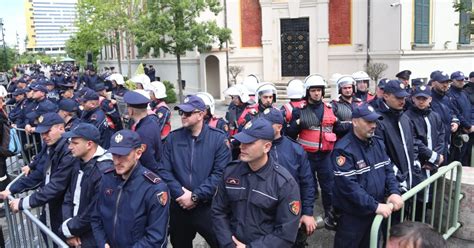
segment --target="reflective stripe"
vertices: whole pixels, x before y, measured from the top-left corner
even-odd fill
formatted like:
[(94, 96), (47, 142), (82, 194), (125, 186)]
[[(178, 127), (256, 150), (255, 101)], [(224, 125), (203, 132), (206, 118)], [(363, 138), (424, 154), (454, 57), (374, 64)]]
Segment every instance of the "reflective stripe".
[(307, 141), (300, 138), (297, 139), (297, 140), (300, 144), (305, 145), (310, 147), (319, 148), (320, 143)]
[(70, 218), (63, 222), (62, 226), (61, 224), (61, 229), (63, 233), (66, 238), (70, 238), (73, 237), (73, 236), (70, 231), (67, 225), (67, 223), (73, 218)]
[(277, 201), (278, 199), (274, 197), (269, 195), (257, 190), (253, 189), (252, 188), (252, 192), (256, 192), (257, 193), (267, 197), (273, 200)]
[(406, 159), (407, 159), (408, 168), (409, 178), (409, 182), (408, 187), (411, 188), (412, 186), (413, 181), (412, 176), (411, 166), (412, 166), (410, 162), (411, 162), (409, 158), (408, 152), (404, 135), (404, 132), (400, 121), (398, 121), (398, 125), (399, 127), (402, 140), (404, 150)]
[(81, 170), (79, 170), (78, 173), (78, 177), (76, 182), (76, 186), (73, 195), (73, 204), (74, 206), (73, 211), (73, 216), (76, 216), (78, 212), (80, 203), (81, 187), (81, 183), (84, 172)]
[[(336, 176), (344, 176), (348, 177), (350, 176), (363, 174), (368, 172), (371, 171), (371, 166), (368, 166), (361, 169), (348, 171), (347, 172), (335, 171), (334, 174)], [(387, 160), (373, 165), (374, 169), (378, 169), (383, 167), (386, 165), (390, 164), (390, 160)]]
[(239, 187), (225, 186), (226, 189), (231, 189), (244, 190), (247, 188), (243, 187)]
[(29, 196), (28, 196), (24, 198), (23, 197), (22, 204), (22, 208), (23, 210), (28, 209), (32, 208), (31, 207), (29, 201), (31, 195)]

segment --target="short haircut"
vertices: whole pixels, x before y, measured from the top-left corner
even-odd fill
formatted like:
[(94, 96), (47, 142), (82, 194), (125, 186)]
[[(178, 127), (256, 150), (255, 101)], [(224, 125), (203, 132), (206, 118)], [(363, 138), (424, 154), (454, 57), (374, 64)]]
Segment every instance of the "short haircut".
[(396, 238), (399, 240), (398, 244), (402, 247), (427, 248), (447, 248), (447, 243), (439, 233), (435, 231), (432, 227), (427, 224), (418, 222), (405, 221), (405, 222), (398, 224), (394, 226), (390, 229), (390, 238)]

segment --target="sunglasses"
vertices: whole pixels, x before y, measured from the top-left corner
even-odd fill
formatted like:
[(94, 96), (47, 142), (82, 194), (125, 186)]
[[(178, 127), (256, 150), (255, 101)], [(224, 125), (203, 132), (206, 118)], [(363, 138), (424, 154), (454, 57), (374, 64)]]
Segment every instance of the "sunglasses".
[(189, 117), (195, 113), (198, 113), (202, 111), (185, 112), (181, 110), (178, 110), (178, 114), (181, 116)]

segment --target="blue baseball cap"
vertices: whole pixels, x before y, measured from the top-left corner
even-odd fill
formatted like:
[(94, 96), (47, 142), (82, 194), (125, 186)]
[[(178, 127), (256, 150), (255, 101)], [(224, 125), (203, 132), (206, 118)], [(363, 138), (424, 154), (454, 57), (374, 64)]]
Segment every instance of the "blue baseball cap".
[(244, 144), (252, 143), (260, 139), (273, 141), (274, 137), (274, 131), (272, 127), (272, 123), (264, 118), (260, 117), (250, 121), (244, 126), (243, 130), (234, 136), (235, 139)]
[(431, 88), (428, 86), (420, 85), (422, 86), (417, 86), (413, 89), (412, 96), (415, 97), (421, 96), (426, 97), (426, 98), (431, 97)]
[(91, 100), (99, 100), (99, 96), (97, 92), (94, 91), (89, 89), (90, 90), (86, 90), (82, 96), (81, 95), (80, 101), (83, 102)]
[(98, 83), (100, 84), (96, 84), (95, 87), (95, 91), (98, 92), (103, 90), (107, 88), (106, 87), (104, 83)]
[(412, 79), (411, 82), (412, 86), (414, 87), (418, 86), (423, 85), (423, 80), (420, 78), (414, 78), (416, 79)]
[(378, 88), (383, 90), (384, 89), (386, 85), (389, 80), (387, 78), (383, 78), (380, 80), (379, 81), (377, 85)]
[(17, 88), (12, 94), (14, 96), (16, 96), (27, 93), (29, 90), (25, 89), (21, 89)]
[(433, 81), (436, 81), (440, 83), (448, 82), (452, 81), (451, 80), (448, 74), (444, 72), (440, 71), (436, 71), (432, 73), (431, 77)]
[(185, 112), (192, 112), (196, 110), (204, 111), (206, 110), (206, 106), (203, 100), (199, 97), (195, 95), (188, 95), (184, 100), (184, 102), (174, 107), (174, 110), (181, 110)]
[(38, 124), (34, 131), (37, 133), (43, 133), (48, 132), (53, 125), (60, 124), (64, 124), (64, 120), (56, 113), (54, 112), (50, 112), (42, 115), (37, 118)]
[(464, 81), (466, 78), (464, 74), (460, 71), (455, 71), (457, 72), (453, 72), (450, 77), (451, 81), (452, 80)]
[(82, 138), (86, 140), (90, 140), (96, 143), (100, 143), (100, 132), (97, 127), (91, 124), (87, 123), (79, 123), (74, 129), (70, 131), (63, 134), (63, 137), (68, 138)]
[(371, 121), (382, 120), (383, 118), (384, 117), (377, 113), (376, 113), (374, 108), (368, 104), (362, 104), (354, 109), (352, 113), (352, 118), (362, 118), (367, 121)]
[(152, 101), (140, 93), (133, 91), (127, 91), (124, 95), (124, 99), (123, 97), (124, 102), (132, 107), (139, 108), (147, 108), (148, 104)]
[(44, 85), (40, 84), (36, 84), (34, 85), (30, 88), (34, 91), (40, 91), (46, 93), (48, 93), (48, 90)]
[(113, 154), (122, 155), (127, 155), (134, 149), (140, 147), (142, 143), (141, 140), (140, 136), (135, 132), (130, 130), (124, 129), (117, 132), (111, 137), (109, 150), (107, 151)]
[(397, 80), (389, 80), (385, 86), (384, 91), (386, 93), (391, 93), (395, 95), (397, 97), (405, 97), (409, 96), (405, 88), (405, 86), (401, 81)]
[(269, 121), (274, 124), (283, 124), (284, 122), (283, 116), (281, 112), (277, 109), (272, 107), (265, 109), (262, 116)]
[(71, 99), (63, 98), (65, 99), (60, 100), (58, 104), (58, 105), (59, 110), (62, 110), (68, 112), (74, 112), (78, 111), (79, 107), (79, 104), (75, 101)]

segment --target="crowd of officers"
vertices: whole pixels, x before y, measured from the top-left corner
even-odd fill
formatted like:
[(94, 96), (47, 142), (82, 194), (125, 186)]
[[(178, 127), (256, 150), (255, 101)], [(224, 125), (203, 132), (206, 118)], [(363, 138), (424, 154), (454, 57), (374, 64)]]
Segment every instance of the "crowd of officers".
[[(368, 247), (371, 223), (376, 213), (386, 217), (405, 206), (401, 195), (433, 174), (439, 167), (457, 159), (468, 166), (472, 144), (474, 91), (474, 71), (467, 79), (461, 71), (449, 75), (441, 71), (433, 71), (428, 82), (418, 79), (410, 80), (410, 71), (406, 70), (396, 74), (397, 79), (382, 79), (377, 83), (376, 95), (368, 91), (372, 80), (362, 71), (349, 75), (335, 75), (339, 98), (328, 102), (324, 100), (328, 82), (320, 75), (314, 73), (303, 80), (290, 80), (287, 90), (290, 101), (278, 109), (275, 105), (278, 91), (273, 83), (260, 81), (256, 76), (250, 75), (224, 92), (232, 101), (224, 118), (215, 116), (215, 99), (205, 91), (189, 95), (174, 109), (181, 118), (182, 126), (171, 131), (170, 117), (173, 111), (165, 104), (166, 88), (160, 81), (151, 81), (148, 75), (139, 75), (131, 79), (137, 86), (137, 90), (127, 90), (122, 75), (115, 73), (98, 76), (93, 67), (80, 77), (75, 68), (65, 76), (60, 65), (47, 76), (40, 70), (15, 78), (8, 89), (12, 96), (7, 104), (14, 105), (8, 114), (2, 111), (0, 116), (28, 134), (41, 137), (43, 147), (31, 163), (21, 169), (27, 174), (1, 193), (1, 198), (37, 188), (32, 194), (10, 201), (10, 207), (13, 211), (42, 207), (41, 220), (72, 247), (166, 247), (169, 234), (172, 247), (191, 247), (197, 232), (213, 247), (304, 247), (308, 236), (313, 234), (317, 226), (313, 213), (315, 200), (321, 195), (324, 212), (324, 227), (336, 231), (334, 247)], [(0, 181), (9, 181), (6, 168)], [(120, 109), (120, 102), (126, 104), (126, 111)], [(420, 201), (430, 202), (429, 196)]]

